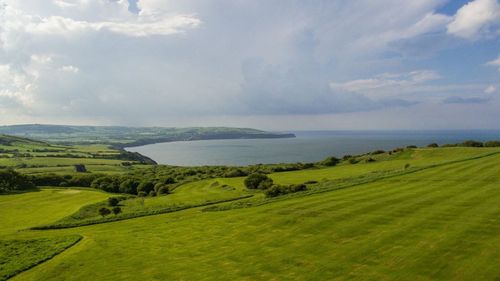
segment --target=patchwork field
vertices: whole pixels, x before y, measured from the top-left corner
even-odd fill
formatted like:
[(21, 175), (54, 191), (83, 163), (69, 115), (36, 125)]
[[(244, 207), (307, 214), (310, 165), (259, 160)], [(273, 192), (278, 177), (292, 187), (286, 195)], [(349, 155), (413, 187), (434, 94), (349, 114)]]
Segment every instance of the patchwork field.
[[(254, 196), (246, 200), (257, 204), (221, 211), (202, 211), (204, 207), (80, 227), (54, 230), (30, 231), (25, 229), (41, 224), (49, 224), (75, 213), (83, 206), (100, 202), (114, 195), (85, 189), (46, 189), (36, 192), (0, 196), (1, 253), (19, 244), (19, 240), (33, 241), (48, 253), (58, 253), (66, 240), (81, 236), (81, 240), (55, 257), (17, 275), (11, 280), (86, 280), (90, 276), (95, 280), (500, 280), (500, 152), (499, 148), (440, 148), (416, 150), (375, 162), (272, 174), (274, 182), (287, 183), (319, 182), (308, 186), (308, 191), (266, 201), (261, 193), (244, 189), (241, 178), (203, 180), (179, 186), (169, 195), (144, 199), (144, 205), (150, 208), (197, 203), (249, 194)], [(18, 249), (19, 260), (34, 264), (43, 259), (31, 251)], [(10, 263), (0, 268), (0, 277), (15, 271)], [(131, 200), (122, 204), (124, 211), (136, 212)], [(51, 244), (42, 239), (57, 239)], [(360, 177), (368, 180), (356, 181)]]

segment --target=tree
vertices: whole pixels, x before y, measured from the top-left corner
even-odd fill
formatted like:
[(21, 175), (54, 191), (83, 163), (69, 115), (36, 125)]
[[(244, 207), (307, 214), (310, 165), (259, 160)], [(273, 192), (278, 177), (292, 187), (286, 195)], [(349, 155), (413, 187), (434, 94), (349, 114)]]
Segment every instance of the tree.
[(112, 212), (107, 208), (104, 207), (99, 209), (99, 214), (103, 217), (104, 217), (110, 214)]
[(114, 207), (118, 205), (119, 203), (119, 199), (115, 197), (110, 197), (109, 199), (108, 197), (108, 202), (109, 206)]
[(339, 159), (333, 156), (331, 157), (329, 157), (322, 161), (321, 164), (325, 166), (333, 166), (337, 165), (340, 161)]
[(120, 207), (116, 206), (112, 209), (113, 214), (116, 215), (120, 214), (122, 211)]
[(255, 174), (251, 174), (245, 178), (244, 182), (245, 186), (249, 189), (266, 189), (272, 186), (273, 181), (270, 178), (263, 174), (257, 173), (253, 173)]
[(151, 192), (154, 188), (154, 184), (152, 182), (146, 181), (142, 181), (137, 187), (137, 192), (143, 192), (147, 194)]

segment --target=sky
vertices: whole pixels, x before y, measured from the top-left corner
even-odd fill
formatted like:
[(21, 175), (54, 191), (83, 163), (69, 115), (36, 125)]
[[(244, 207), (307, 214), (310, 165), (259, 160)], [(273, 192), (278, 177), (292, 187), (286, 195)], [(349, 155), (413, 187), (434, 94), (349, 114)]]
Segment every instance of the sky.
[(500, 0), (310, 0), (202, 0), (0, 0), (0, 125), (30, 123), (95, 125), (158, 126), (228, 126), (280, 130), (449, 129), (500, 129)]

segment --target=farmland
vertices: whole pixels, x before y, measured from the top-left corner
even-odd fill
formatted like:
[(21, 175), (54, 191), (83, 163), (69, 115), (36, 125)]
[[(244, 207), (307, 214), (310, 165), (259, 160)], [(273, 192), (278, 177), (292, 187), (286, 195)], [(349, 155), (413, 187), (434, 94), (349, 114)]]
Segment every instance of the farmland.
[[(379, 154), (376, 162), (342, 163), (337, 166), (269, 174), (275, 183), (286, 184), (309, 182), (307, 191), (268, 199), (260, 191), (245, 189), (242, 177), (205, 179), (180, 185), (167, 195), (139, 199), (131, 198), (120, 202), (124, 215), (185, 204), (189, 207), (181, 210), (77, 227), (34, 231), (25, 229), (62, 221), (93, 204), (106, 204), (106, 198), (116, 195), (90, 189), (44, 188), (37, 192), (0, 196), (0, 209), (9, 211), (1, 213), (3, 250), (17, 240), (35, 241), (48, 253), (57, 253), (76, 237), (83, 237), (79, 242), (51, 259), (15, 276), (12, 280), (81, 280), (92, 274), (96, 280), (269, 280), (345, 280), (497, 280), (500, 276), (498, 265), (500, 258), (500, 211), (498, 204), (500, 197), (500, 148), (442, 148), (410, 149), (398, 154)], [(18, 254), (22, 260), (33, 263), (42, 258), (21, 247)], [(237, 200), (205, 207), (204, 203), (233, 198)], [(238, 199), (241, 195), (252, 195), (246, 199)], [(55, 239), (51, 244), (45, 239)]]

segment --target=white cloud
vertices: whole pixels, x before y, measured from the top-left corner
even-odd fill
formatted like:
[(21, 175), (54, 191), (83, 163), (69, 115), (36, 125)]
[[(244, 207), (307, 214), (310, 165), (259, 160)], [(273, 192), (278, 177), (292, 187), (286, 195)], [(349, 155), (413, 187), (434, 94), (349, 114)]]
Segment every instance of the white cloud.
[(386, 73), (378, 75), (372, 78), (351, 80), (346, 82), (331, 82), (330, 87), (335, 91), (342, 91), (362, 93), (364, 94), (381, 96), (384, 95), (395, 95), (400, 94), (400, 90), (406, 87), (406, 91), (413, 86), (434, 80), (439, 79), (440, 75), (434, 71), (430, 70), (419, 70), (406, 73)]
[(495, 59), (486, 63), (486, 65), (493, 66), (500, 66), (500, 56), (499, 54), (498, 58)]
[(448, 33), (460, 37), (468, 39), (475, 39), (483, 35), (490, 35), (495, 33), (496, 31), (490, 29), (496, 29), (498, 24), (500, 23), (500, 5), (497, 0), (474, 0), (458, 10), (452, 22), (448, 26)]
[(28, 77), (13, 70), (10, 65), (0, 64), (0, 108), (11, 108), (28, 107), (33, 104), (33, 100), (31, 91), (33, 90), (33, 85)]
[(484, 91), (484, 93), (488, 94), (492, 94), (496, 92), (497, 90), (497, 88), (493, 85), (491, 85), (487, 87)]
[[(19, 34), (23, 32), (30, 34), (43, 36), (46, 35), (60, 35), (69, 36), (84, 32), (94, 31), (95, 32), (104, 30), (128, 36), (137, 37), (141, 37), (155, 35), (166, 35), (182, 33), (189, 29), (198, 27), (202, 22), (193, 15), (168, 15), (164, 14), (155, 17), (145, 16), (138, 16), (121, 19), (98, 21), (76, 20), (68, 17), (57, 15), (53, 15), (45, 17), (37, 15), (31, 15), (10, 6), (6, 6), (3, 14), (0, 18), (0, 25), (4, 25), (2, 32), (5, 41), (13, 38), (6, 38), (5, 34), (14, 33)], [(57, 2), (58, 3), (67, 3), (67, 1)], [(78, 5), (76, 2), (72, 4)]]
[(79, 72), (79, 68), (76, 67), (71, 65), (66, 65), (59, 68), (59, 70), (63, 72), (73, 73), (75, 74)]

